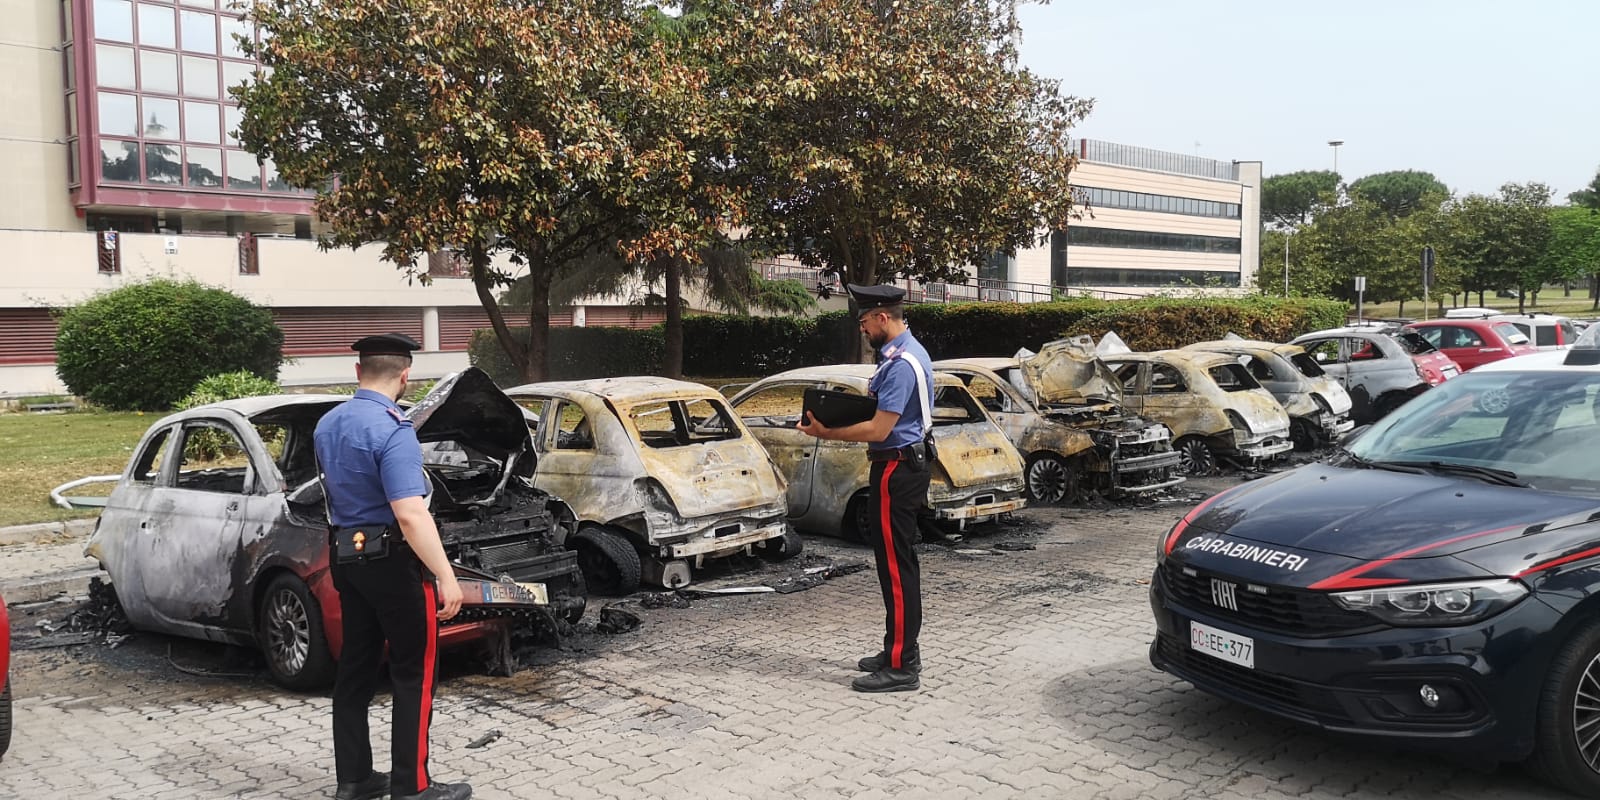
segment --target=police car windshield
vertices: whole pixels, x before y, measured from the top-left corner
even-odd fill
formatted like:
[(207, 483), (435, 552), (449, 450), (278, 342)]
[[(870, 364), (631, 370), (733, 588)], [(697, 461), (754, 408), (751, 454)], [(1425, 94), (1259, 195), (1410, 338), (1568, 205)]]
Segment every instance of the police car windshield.
[(1379, 422), (1346, 449), (1364, 462), (1424, 468), (1437, 474), (1514, 486), (1524, 483), (1537, 489), (1600, 498), (1600, 477), (1592, 470), (1593, 454), (1600, 446), (1600, 373), (1576, 369), (1568, 371), (1470, 373), (1450, 380), (1427, 392)]

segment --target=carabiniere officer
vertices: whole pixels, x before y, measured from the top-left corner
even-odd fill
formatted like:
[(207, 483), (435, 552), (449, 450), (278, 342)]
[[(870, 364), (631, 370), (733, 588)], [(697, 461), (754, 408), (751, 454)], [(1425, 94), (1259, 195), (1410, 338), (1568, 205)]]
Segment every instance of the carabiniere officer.
[[(434, 690), (438, 622), (456, 616), (463, 598), (428, 507), (429, 481), (424, 471), (421, 448), (411, 423), (396, 404), (406, 387), (417, 342), (400, 333), (368, 336), (351, 345), (360, 355), (356, 370), (359, 388), (353, 398), (323, 416), (313, 435), (329, 512), (332, 577), (340, 598), (343, 638), (333, 697), (333, 735), (337, 777), (336, 800), (373, 800), (391, 794), (395, 800), (465, 800), (471, 796), (470, 785), (433, 783), (428, 768), (428, 737)], [(386, 642), (393, 694), (392, 775), (374, 771), (368, 724), (369, 707), (375, 693)]]
[(859, 660), (859, 670), (869, 673), (852, 681), (853, 689), (864, 692), (912, 691), (920, 687), (920, 654), (918, 644), (922, 616), (919, 561), (916, 550), (919, 511), (926, 502), (930, 479), (928, 438), (930, 434), (933, 367), (928, 354), (906, 326), (903, 309), (904, 289), (889, 285), (863, 286), (846, 284), (856, 307), (861, 330), (878, 353), (879, 365), (868, 386), (878, 405), (873, 419), (837, 428), (827, 428), (807, 415), (797, 428), (818, 438), (867, 443), (870, 466), (869, 504), (873, 511), (871, 540), (886, 613), (883, 651)]

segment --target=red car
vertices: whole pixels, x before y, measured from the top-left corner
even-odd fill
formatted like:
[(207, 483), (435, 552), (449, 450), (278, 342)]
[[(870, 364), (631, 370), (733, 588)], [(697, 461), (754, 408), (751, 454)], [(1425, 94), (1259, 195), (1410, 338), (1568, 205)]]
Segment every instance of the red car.
[(1511, 323), (1502, 321), (1458, 319), (1434, 319), (1409, 324), (1405, 328), (1415, 331), (1456, 363), (1465, 371), (1490, 362), (1536, 352), (1538, 348), (1529, 340), (1528, 336)]
[(12, 697), (9, 676), (10, 632), (8, 614), (3, 599), (0, 597), (0, 681), (3, 681), (4, 688), (0, 690), (0, 757), (8, 750), (12, 729)]

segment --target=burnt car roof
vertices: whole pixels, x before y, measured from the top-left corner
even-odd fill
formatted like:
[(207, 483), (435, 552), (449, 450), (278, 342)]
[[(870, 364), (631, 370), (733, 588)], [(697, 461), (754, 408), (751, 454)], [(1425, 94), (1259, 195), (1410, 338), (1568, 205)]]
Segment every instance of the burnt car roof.
[(1014, 357), (975, 357), (973, 358), (958, 358), (938, 360), (933, 362), (936, 369), (969, 367), (985, 369), (997, 373), (1003, 370), (1016, 368), (1020, 366), (1020, 360)]
[(655, 400), (667, 397), (724, 399), (715, 389), (696, 383), (653, 376), (630, 376), (576, 381), (559, 381), (525, 384), (505, 390), (505, 394), (515, 397), (522, 394), (548, 393), (587, 394), (605, 398), (621, 404), (629, 404), (646, 400)]
[(326, 394), (274, 394), (239, 398), (215, 402), (175, 412), (157, 420), (152, 427), (189, 419), (212, 416), (219, 412), (231, 412), (248, 419), (272, 412), (294, 407), (321, 404), (338, 404), (350, 399), (350, 395)]
[(406, 413), (412, 419), (419, 442), (455, 441), (480, 452), (503, 461), (511, 455), (531, 450), (531, 437), (521, 408), (479, 368), (470, 368), (440, 380), (428, 394)]
[(1305, 351), (1301, 345), (1286, 343), (1274, 343), (1265, 341), (1237, 339), (1238, 340), (1219, 340), (1200, 342), (1187, 345), (1182, 349), (1187, 350), (1211, 352), (1236, 352), (1267, 351), (1286, 356)]
[[(839, 364), (798, 368), (770, 376), (758, 383), (763, 383), (775, 380), (809, 381), (846, 380), (853, 382), (859, 381), (862, 386), (872, 377), (878, 367), (871, 364)], [(960, 381), (953, 376), (942, 374), (936, 371), (934, 378), (936, 386), (959, 385)]]
[(1237, 363), (1236, 359), (1226, 353), (1196, 350), (1162, 350), (1158, 351), (1117, 354), (1103, 357), (1105, 360), (1122, 362), (1137, 361), (1147, 362), (1164, 361), (1182, 365), (1189, 365), (1203, 370), (1213, 366)]

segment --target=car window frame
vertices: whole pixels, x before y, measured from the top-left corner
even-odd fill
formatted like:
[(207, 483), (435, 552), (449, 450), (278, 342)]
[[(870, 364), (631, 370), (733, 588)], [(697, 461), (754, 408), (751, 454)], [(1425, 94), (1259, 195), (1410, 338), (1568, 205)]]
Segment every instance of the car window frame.
[[(197, 417), (179, 421), (179, 435), (173, 445), (176, 449), (168, 455), (169, 468), (164, 464), (165, 480), (164, 488), (177, 490), (205, 492), (212, 494), (244, 496), (264, 494), (259, 468), (248, 441), (229, 420), (212, 417)], [(182, 454), (186, 448), (191, 431), (200, 428), (220, 429), (232, 435), (244, 453), (246, 461), (242, 488), (238, 491), (216, 491), (177, 485), (177, 478), (182, 466)]]

